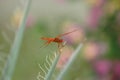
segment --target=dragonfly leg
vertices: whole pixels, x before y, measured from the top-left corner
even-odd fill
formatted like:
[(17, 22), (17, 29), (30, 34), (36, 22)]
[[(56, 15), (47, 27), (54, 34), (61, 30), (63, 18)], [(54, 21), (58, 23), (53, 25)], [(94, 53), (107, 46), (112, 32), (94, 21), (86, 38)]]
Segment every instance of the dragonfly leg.
[(58, 43), (58, 48), (62, 48), (62, 43)]
[(59, 54), (60, 53), (62, 52), (62, 48), (66, 45), (63, 43), (58, 43)]
[(40, 48), (48, 46), (52, 41), (48, 41), (44, 43)]

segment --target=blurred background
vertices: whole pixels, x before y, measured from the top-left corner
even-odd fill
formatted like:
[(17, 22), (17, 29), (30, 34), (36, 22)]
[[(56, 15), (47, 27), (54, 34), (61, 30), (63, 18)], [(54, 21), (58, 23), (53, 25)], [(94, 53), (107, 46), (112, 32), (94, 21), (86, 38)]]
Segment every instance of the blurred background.
[[(67, 43), (62, 52), (64, 54), (62, 54), (58, 63), (55, 69), (59, 72), (67, 61), (68, 61), (72, 53), (80, 43), (81, 43), (86, 39), (82, 48), (74, 63), (70, 68), (68, 74), (65, 75), (64, 80), (120, 80), (120, 1), (118, 0), (33, 0), (31, 4), (30, 10), (27, 18), (25, 31), (19, 54), (12, 79), (13, 80), (37, 80), (36, 77), (40, 69), (39, 68), (38, 63), (42, 64), (46, 61), (45, 60), (46, 55), (50, 55), (57, 50), (57, 44), (53, 43), (46, 47), (40, 48), (44, 43), (46, 41), (44, 41), (39, 38), (44, 37), (56, 37), (57, 35), (71, 31), (75, 29), (78, 29), (78, 31), (62, 37)], [(3, 70), (7, 60), (7, 58), (9, 55), (10, 50), (13, 43), (16, 32), (19, 30), (18, 24), (19, 25), (20, 20), (23, 15), (24, 4), (24, 0), (0, 0), (0, 77), (2, 74), (2, 70)], [(58, 73), (54, 74), (57, 75)]]

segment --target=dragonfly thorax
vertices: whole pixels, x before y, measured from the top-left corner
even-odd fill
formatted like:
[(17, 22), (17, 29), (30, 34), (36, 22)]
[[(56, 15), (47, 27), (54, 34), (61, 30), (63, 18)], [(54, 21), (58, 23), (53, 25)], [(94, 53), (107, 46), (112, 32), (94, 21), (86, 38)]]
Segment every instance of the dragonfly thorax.
[(63, 40), (59, 38), (55, 38), (54, 41), (54, 42), (61, 43), (63, 42)]

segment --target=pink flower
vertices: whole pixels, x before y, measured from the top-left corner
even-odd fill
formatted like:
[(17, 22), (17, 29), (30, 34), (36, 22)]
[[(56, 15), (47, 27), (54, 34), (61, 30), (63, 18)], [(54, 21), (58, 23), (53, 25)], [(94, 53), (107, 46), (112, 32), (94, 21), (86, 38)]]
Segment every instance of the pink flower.
[(85, 33), (84, 32), (84, 31), (81, 26), (78, 25), (74, 23), (69, 23), (71, 22), (67, 23), (63, 26), (63, 33), (69, 32), (74, 30), (77, 29), (78, 29), (78, 30), (65, 36), (64, 37), (64, 38), (67, 42), (68, 43), (72, 44), (70, 43), (74, 44), (72, 43), (79, 43), (84, 40)]
[(89, 60), (93, 60), (99, 57), (100, 57), (100, 54), (101, 56), (104, 52), (105, 54), (106, 49), (106, 45), (104, 44), (103, 46), (103, 43), (93, 42), (87, 42), (89, 43), (85, 43), (87, 44), (85, 45), (83, 54), (85, 58), (85, 59)]
[(113, 72), (116, 76), (120, 76), (120, 61), (116, 61), (113, 66), (114, 66), (113, 71)]
[(91, 27), (89, 28), (95, 29), (96, 29), (96, 28), (98, 25), (100, 19), (103, 14), (102, 7), (104, 3), (105, 5), (105, 0), (91, 0), (94, 1), (95, 5), (94, 3), (93, 6), (91, 10), (90, 14), (87, 19), (87, 25)]
[(69, 48), (64, 48), (64, 49), (61, 54), (60, 58), (57, 65), (57, 68), (60, 69), (65, 65), (63, 64), (67, 64), (66, 63), (70, 57), (73, 51), (73, 49), (71, 48), (67, 49)]
[(108, 60), (98, 60), (100, 61), (96, 61), (94, 64), (94, 68), (97, 74), (101, 76), (105, 76), (106, 75), (110, 72), (111, 64)]
[[(13, 26), (15, 26), (18, 30), (18, 28), (23, 17), (23, 11), (20, 9), (16, 9), (14, 13), (13, 12), (12, 20), (13, 21), (11, 21)], [(28, 15), (26, 22), (26, 26), (29, 27), (33, 25), (34, 21), (32, 16), (30, 15)]]
[(100, 7), (96, 7), (92, 9), (88, 18), (87, 24), (89, 24), (87, 25), (93, 28), (93, 29), (97, 27), (101, 16), (102, 16), (102, 12)]
[(29, 15), (28, 15), (26, 23), (26, 27), (29, 27), (33, 25), (35, 21), (34, 22), (33, 16)]

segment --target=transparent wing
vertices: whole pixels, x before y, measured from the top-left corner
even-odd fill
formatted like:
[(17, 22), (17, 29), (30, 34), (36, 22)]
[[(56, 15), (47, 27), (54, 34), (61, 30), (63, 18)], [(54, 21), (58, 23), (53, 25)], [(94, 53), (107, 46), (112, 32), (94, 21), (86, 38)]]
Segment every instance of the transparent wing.
[(78, 30), (79, 29), (75, 29), (75, 30), (62, 34), (58, 35), (57, 38), (67, 35)]

